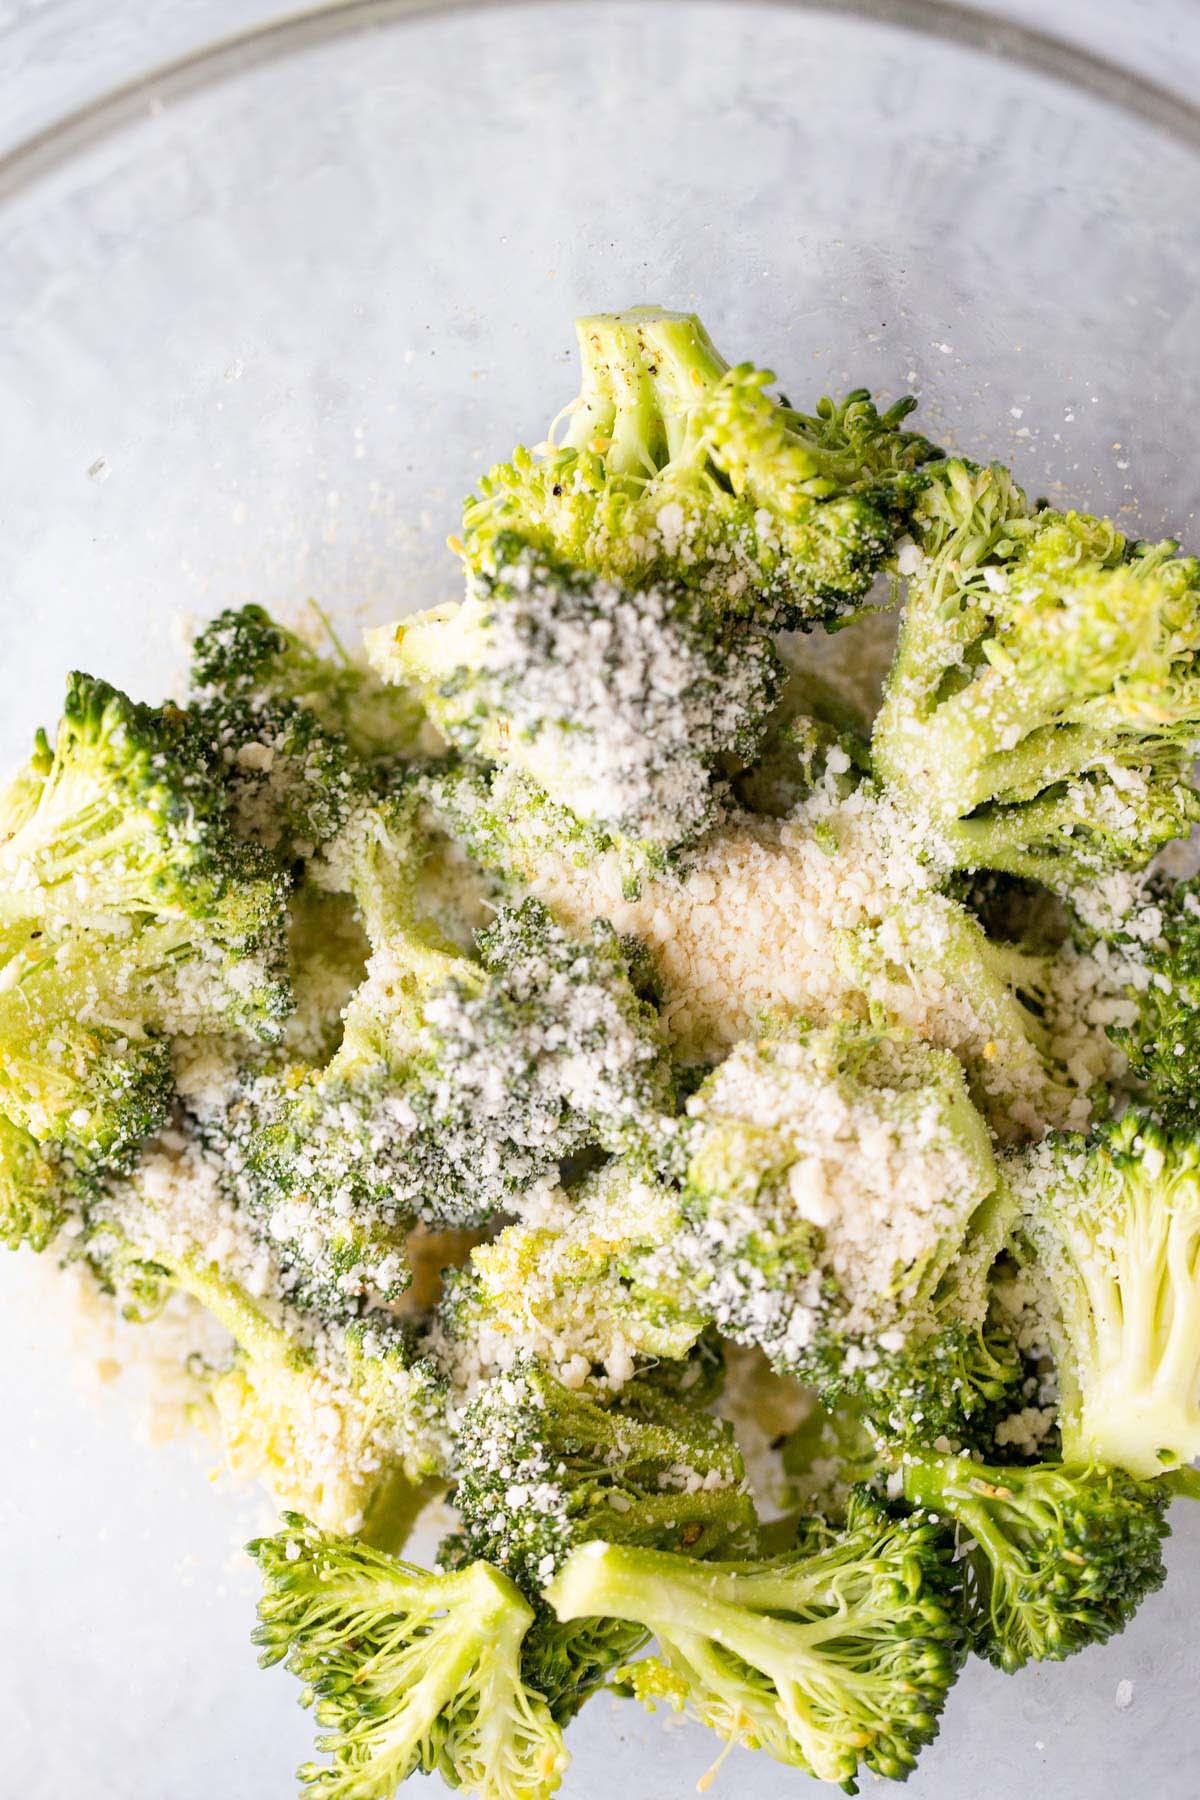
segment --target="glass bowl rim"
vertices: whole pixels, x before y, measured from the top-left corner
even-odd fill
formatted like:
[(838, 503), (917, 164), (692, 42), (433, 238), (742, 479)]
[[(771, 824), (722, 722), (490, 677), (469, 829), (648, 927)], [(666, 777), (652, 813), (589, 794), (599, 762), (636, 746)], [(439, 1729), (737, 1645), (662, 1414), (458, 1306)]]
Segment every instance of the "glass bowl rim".
[[(0, 206), (126, 125), (247, 70), (279, 61), (300, 50), (381, 27), (473, 13), (499, 13), (519, 6), (572, 4), (572, 0), (326, 0), (321, 4), (279, 15), (210, 41), (152, 67), (103, 92), (15, 144), (0, 157)], [(852, 19), (893, 27), (911, 35), (949, 43), (1031, 71), (1107, 104), (1200, 153), (1200, 110), (1181, 95), (1122, 64), (1034, 26), (951, 0), (760, 0), (776, 10)], [(656, 0), (661, 7), (679, 0)]]

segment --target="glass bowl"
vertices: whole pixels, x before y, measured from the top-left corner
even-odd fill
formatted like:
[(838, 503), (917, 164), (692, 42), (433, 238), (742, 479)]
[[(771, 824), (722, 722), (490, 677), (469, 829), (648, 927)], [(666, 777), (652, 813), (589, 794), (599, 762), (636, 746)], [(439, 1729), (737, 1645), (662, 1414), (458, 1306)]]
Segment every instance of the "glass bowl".
[[(13, 759), (56, 708), (66, 667), (91, 668), (151, 698), (174, 680), (178, 618), (253, 598), (291, 612), (311, 596), (343, 627), (449, 595), (456, 575), (443, 541), (479, 472), (518, 441), (535, 441), (574, 388), (572, 314), (646, 301), (699, 310), (725, 352), (771, 365), (798, 402), (857, 384), (921, 396), (920, 422), (949, 445), (1010, 459), (1029, 488), (1115, 511), (1135, 529), (1191, 534), (1199, 452), (1200, 114), (1079, 53), (946, 5), (572, 4), (424, 6), (394, 2), (311, 14), (206, 52), (96, 104), (0, 163), (0, 469), (0, 752)], [(5, 1264), (0, 1335), (8, 1385), (0, 1703), (9, 1791), (36, 1800), (82, 1790), (102, 1800), (282, 1800), (311, 1740), (289, 1677), (256, 1675), (248, 1639), (255, 1581), (235, 1552), (259, 1511), (197, 1480), (206, 1458), (185, 1445), (150, 1451), (126, 1434), (121, 1403), (69, 1379), (72, 1330), (30, 1258)], [(1171, 1551), (1172, 1579), (1122, 1638), (1071, 1663), (1007, 1678), (973, 1665), (951, 1698), (941, 1735), (907, 1789), (913, 1800), (974, 1800), (1002, 1784), (1076, 1800), (1144, 1793), (1181, 1800), (1197, 1791), (1200, 1523), (1182, 1516)], [(574, 1727), (567, 1797), (675, 1800), (705, 1771), (714, 1747), (698, 1732), (601, 1697)], [(723, 1770), (726, 1791), (767, 1800), (802, 1789), (801, 1776), (737, 1752)]]

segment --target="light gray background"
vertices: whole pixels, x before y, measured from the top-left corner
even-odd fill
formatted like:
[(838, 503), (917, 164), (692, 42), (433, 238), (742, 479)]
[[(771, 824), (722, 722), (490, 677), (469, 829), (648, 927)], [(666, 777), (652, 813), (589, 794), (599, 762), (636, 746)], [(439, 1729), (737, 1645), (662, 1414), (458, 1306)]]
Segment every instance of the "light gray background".
[[(515, 215), (509, 257), (477, 277), (493, 308), (486, 318), (457, 302), (434, 343), (423, 339), (403, 266), (375, 296), (344, 280), (337, 253), (315, 258), (299, 217), (281, 214), (265, 247), (234, 216), (228, 237), (212, 232), (211, 213), (258, 123), (226, 105), (229, 153), (192, 168), (194, 195), (155, 180), (156, 120), (146, 120), (147, 170), (130, 172), (121, 144), (99, 153), (85, 193), (51, 181), (47, 207), (18, 220), (0, 264), (1, 742), (12, 755), (72, 660), (151, 684), (170, 663), (169, 612), (254, 594), (294, 603), (310, 591), (395, 604), (395, 567), (430, 567), (482, 435), (536, 430), (566, 383), (572, 308), (621, 302), (639, 277), (616, 251), (605, 266), (603, 230), (617, 240), (627, 201), (605, 196), (602, 156), (589, 199), (601, 220), (562, 268), (528, 267), (538, 219)], [(236, 1548), (261, 1519), (256, 1502), (208, 1485), (204, 1450), (141, 1446), (129, 1434), (120, 1396), (72, 1381), (72, 1330), (20, 1258), (0, 1268), (6, 1462), (0, 1490), (0, 1797), (32, 1800), (283, 1800), (311, 1738), (287, 1676), (258, 1676), (247, 1639), (255, 1585)], [(937, 231), (915, 247), (911, 275), (836, 237), (816, 195), (821, 293), (865, 279), (888, 299), (891, 336), (866, 350), (869, 378), (903, 386), (911, 366), (951, 430), (1009, 416), (1002, 443), (1039, 482), (1074, 467), (1098, 504), (1143, 506), (1137, 473), (1184, 518), (1195, 503), (1189, 455), (1178, 471), (1153, 465), (1158, 420), (1196, 412), (1197, 334), (1183, 243), (1199, 215), (1169, 199), (1190, 192), (1188, 171), (1163, 151), (1163, 212), (1130, 269), (1122, 236), (1130, 191), (1146, 195), (1148, 142), (1121, 135), (1119, 167), (1096, 165), (1095, 215), (1063, 217), (1062, 260), (1091, 268), (1108, 222), (1116, 248), (1099, 287), (1004, 295), (1027, 326), (1001, 349), (983, 332), (974, 359), (964, 350), (969, 291), (934, 297), (920, 287), (920, 259), (937, 257)], [(1121, 1640), (1066, 1667), (1027, 1671), (1014, 1681), (974, 1667), (952, 1697), (945, 1733), (908, 1789), (913, 1800), (981, 1800), (1016, 1784), (1062, 1800), (1188, 1800), (1199, 1791), (1200, 1527), (1185, 1517), (1171, 1551), (1175, 1578)], [(94, 0), (0, 6), (0, 149), (158, 62), (267, 15), (268, 9), (216, 0), (95, 7)], [(567, 1797), (677, 1800), (705, 1768), (709, 1742), (601, 1699), (575, 1728)], [(1005, 9), (1190, 93), (1200, 72), (1200, 24), (1192, 4), (1033, 5)], [(705, 276), (706, 250), (665, 207), (662, 256), (715, 325), (754, 320), (745, 349), (793, 370), (801, 350), (784, 326), (795, 270), (739, 264)], [(1071, 132), (1045, 123), (1012, 75), (1012, 129), (1041, 133), (1013, 234), (1037, 232), (1045, 188), (1084, 186)], [(716, 181), (721, 154), (756, 148), (769, 172), (783, 113), (751, 125), (720, 113), (721, 71), (696, 47), (685, 74), (719, 121), (714, 142), (691, 147), (703, 177)], [(473, 95), (506, 78), (510, 137), (496, 147), (498, 181), (520, 153), (522, 68), (505, 66), (502, 25), (491, 24), (487, 68), (455, 67), (455, 102), (466, 130)], [(278, 269), (304, 284), (308, 307), (252, 330), (225, 275), (244, 268), (261, 285)], [(407, 380), (400, 406), (338, 382), (361, 340), (386, 345), (388, 318), (408, 336), (388, 380)], [(966, 236), (987, 246), (988, 130), (962, 123), (950, 147), (962, 160)], [(800, 1777), (736, 1756), (722, 1775), (723, 1791), (770, 1800), (807, 1789)], [(337, 240), (339, 139), (329, 121), (328, 155), (314, 148), (309, 191)], [(24, 287), (47, 244), (71, 262), (74, 293), (47, 285), (30, 308)], [(836, 317), (823, 321), (819, 379), (836, 383), (852, 331)], [(407, 501), (381, 528), (387, 497), (363, 495), (345, 472), (356, 457)], [(947, 144), (935, 143), (915, 172), (917, 213), (936, 202)], [(337, 130), (379, 131), (377, 98), (360, 121), (349, 54)], [(430, 474), (411, 479), (402, 466), (415, 420), (431, 431)], [(669, 132), (649, 113), (635, 121), (654, 167), (669, 166)], [(1129, 392), (1129, 359), (1143, 354), (1154, 390), (1151, 417)], [(613, 37), (612, 74), (639, 52), (628, 6)], [(439, 70), (435, 44), (394, 77), (393, 92)], [(969, 387), (987, 358), (1011, 373), (1002, 394)], [(749, 207), (728, 231), (763, 243), (769, 225)], [(194, 458), (195, 502), (177, 483), (180, 433)], [(120, 324), (140, 308), (153, 327), (132, 352)], [(283, 77), (263, 83), (262, 104), (287, 120)], [(462, 235), (436, 247), (462, 287)], [(318, 90), (312, 62), (293, 71), (300, 102)], [(345, 335), (324, 345), (305, 329), (309, 313)], [(276, 514), (281, 464), (296, 517)], [(185, 142), (196, 108), (184, 108), (169, 151)], [(243, 296), (246, 316), (269, 311), (259, 287)], [(191, 207), (198, 222), (194, 242), (172, 222)], [(562, 208), (550, 158), (544, 206)], [(92, 257), (96, 309), (82, 304)], [(155, 437), (154, 395), (171, 411)], [(1114, 1704), (1123, 1680), (1134, 1682), (1130, 1707)], [(897, 292), (913, 302), (901, 319), (890, 313)], [(310, 432), (297, 473), (295, 433)], [(254, 547), (238, 549), (239, 517)]]

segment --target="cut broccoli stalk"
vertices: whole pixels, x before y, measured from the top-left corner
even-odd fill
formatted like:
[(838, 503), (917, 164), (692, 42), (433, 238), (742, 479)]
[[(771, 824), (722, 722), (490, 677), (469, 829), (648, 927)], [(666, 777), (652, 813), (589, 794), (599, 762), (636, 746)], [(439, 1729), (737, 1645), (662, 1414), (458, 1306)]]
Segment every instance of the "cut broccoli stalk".
[(265, 1580), (255, 1640), (264, 1667), (284, 1661), (303, 1683), (323, 1734), (317, 1742), (330, 1764), (306, 1764), (298, 1773), (306, 1791), (335, 1800), (388, 1800), (411, 1774), (440, 1772), (450, 1785), (484, 1800), (550, 1800), (569, 1759), (542, 1697), (525, 1685), (520, 1653), (534, 1614), (507, 1577), (480, 1562), (454, 1573), (436, 1575), (377, 1551), (321, 1534), (297, 1514), (287, 1514), (281, 1533), (248, 1546)]
[(574, 1551), (545, 1594), (563, 1622), (597, 1614), (634, 1621), (657, 1638), (660, 1655), (630, 1667), (625, 1680), (641, 1700), (687, 1710), (729, 1741), (764, 1749), (779, 1761), (854, 1791), (858, 1769), (902, 1780), (937, 1729), (938, 1714), (960, 1663), (960, 1629), (953, 1600), (954, 1574), (939, 1531), (931, 1524), (893, 1519), (881, 1503), (859, 1489), (852, 1498), (846, 1529), (839, 1535), (814, 1522), (797, 1552), (760, 1564), (699, 1564), (673, 1553), (593, 1542)]
[(489, 545), (488, 560), (473, 576), (471, 596), (459, 607), (442, 607), (367, 635), (371, 655), (386, 678), (412, 681), (447, 738), (467, 750), (523, 768), (558, 803), (586, 822), (650, 846), (672, 849), (697, 837), (718, 816), (712, 776), (721, 759), (751, 760), (782, 681), (782, 669), (767, 638), (698, 603), (694, 595), (652, 587), (637, 591), (575, 568), (510, 534), (501, 534)]
[(561, 445), (550, 442), (534, 455), (523, 449), (489, 473), (464, 508), (464, 550), (470, 568), (487, 565), (496, 536), (509, 530), (583, 568), (639, 587), (669, 583), (720, 598), (722, 606), (771, 627), (839, 616), (860, 603), (907, 521), (923, 483), (919, 467), (936, 453), (926, 440), (900, 428), (914, 402), (903, 400), (881, 415), (862, 389), (807, 416), (768, 396), (769, 373), (725, 364), (695, 316), (639, 307), (626, 313), (583, 318), (576, 322), (583, 382)]
[(946, 854), (960, 868), (990, 868), (1038, 880), (1060, 892), (1113, 868), (1140, 867), (1169, 839), (1186, 834), (1200, 810), (1188, 773), (1200, 725), (1200, 562), (1174, 555), (1175, 544), (1130, 545), (1109, 521), (1075, 513), (1031, 512), (1006, 471), (951, 461), (928, 468), (914, 526), (926, 558), (911, 582), (897, 654), (874, 734), (875, 765), (888, 787), (930, 823)]
[(560, 1723), (572, 1715), (607, 1674), (640, 1647), (643, 1633), (636, 1627), (617, 1630), (608, 1619), (564, 1630), (536, 1600), (575, 1545), (593, 1539), (682, 1550), (695, 1559), (731, 1554), (753, 1542), (755, 1513), (731, 1427), (644, 1384), (633, 1382), (609, 1407), (565, 1387), (528, 1355), (510, 1371), (484, 1384), (465, 1410), (455, 1438), (459, 1477), (454, 1497), (462, 1525), (455, 1554), (470, 1560), (481, 1558), (504, 1570), (538, 1608), (538, 1618), (525, 1646), (526, 1679), (543, 1693)]
[(901, 1463), (905, 1498), (932, 1516), (952, 1522), (959, 1536), (972, 1648), (1001, 1668), (1011, 1672), (1031, 1660), (1059, 1660), (1123, 1630), (1144, 1597), (1164, 1583), (1162, 1544), (1168, 1532), (1165, 1514), (1169, 1493), (1165, 1485), (1141, 1480), (1119, 1469), (1041, 1463), (1027, 1468), (994, 1468), (966, 1458), (908, 1454)]
[(1188, 1463), (1200, 1453), (1200, 1151), (1189, 1135), (1175, 1135), (1150, 1118), (1131, 1111), (1091, 1146), (1080, 1139), (1063, 1139), (1028, 1151), (1018, 1189), (1023, 1207), (1022, 1227), (1057, 1307), (1051, 1328), (1059, 1374), (1064, 1461), (1113, 1464), (1144, 1478)]

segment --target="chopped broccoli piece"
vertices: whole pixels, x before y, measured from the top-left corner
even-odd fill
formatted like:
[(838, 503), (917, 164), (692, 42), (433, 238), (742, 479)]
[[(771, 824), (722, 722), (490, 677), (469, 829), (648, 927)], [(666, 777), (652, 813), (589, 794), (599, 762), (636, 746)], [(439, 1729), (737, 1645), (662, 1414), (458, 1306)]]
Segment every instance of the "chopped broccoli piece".
[(861, 1489), (852, 1498), (844, 1531), (838, 1534), (814, 1520), (797, 1551), (765, 1563), (699, 1563), (670, 1552), (593, 1542), (576, 1548), (545, 1594), (562, 1621), (598, 1614), (636, 1622), (657, 1637), (660, 1655), (631, 1666), (625, 1679), (639, 1699), (688, 1710), (727, 1740), (765, 1749), (779, 1761), (854, 1791), (858, 1769), (902, 1780), (937, 1729), (938, 1714), (959, 1667), (961, 1633), (953, 1597), (954, 1575), (941, 1534), (933, 1524), (893, 1518), (882, 1503)]
[(1059, 1373), (1063, 1457), (1068, 1463), (1110, 1463), (1146, 1478), (1189, 1462), (1200, 1453), (1200, 1145), (1136, 1112), (1129, 1112), (1094, 1143), (1066, 1136), (1028, 1150), (1015, 1183), (1022, 1206), (1021, 1230), (1057, 1307), (1050, 1332)]
[(380, 681), (367, 664), (349, 657), (322, 614), (319, 618), (329, 642), (329, 654), (321, 654), (301, 637), (275, 622), (261, 606), (249, 605), (222, 612), (198, 633), (192, 648), (191, 684), (201, 704), (240, 702), (250, 713), (293, 704), (306, 710), (328, 734), (344, 741), (353, 757), (366, 762), (412, 754), (426, 745), (423, 738), (424, 717), (413, 692)]
[(1113, 1027), (1111, 1035), (1127, 1056), (1132, 1077), (1144, 1085), (1147, 1105), (1157, 1114), (1182, 1127), (1190, 1124), (1200, 1103), (1200, 1076), (1195, 1065), (1200, 1043), (1200, 881), (1172, 883), (1155, 879), (1133, 917), (1108, 935), (1120, 950), (1130, 952), (1138, 978), (1128, 993), (1137, 1011), (1132, 1023)]
[(834, 949), (844, 973), (862, 987), (873, 1007), (887, 1017), (904, 1016), (910, 994), (930, 984), (944, 988), (964, 1020), (955, 1050), (967, 1067), (972, 1095), (998, 1136), (1009, 1139), (1055, 1124), (1075, 1122), (1079, 1105), (1088, 1103), (1057, 1058), (1054, 1037), (1053, 963), (1050, 955), (989, 937), (971, 911), (947, 894), (923, 893), (897, 901), (877, 924), (839, 932)]
[(125, 1166), (135, 1145), (166, 1118), (171, 1092), (168, 1033), (203, 1030), (277, 1038), (292, 1003), (283, 965), (282, 928), (285, 885), (230, 829), (223, 792), (210, 775), (191, 720), (177, 708), (139, 706), (101, 681), (72, 675), (55, 743), (40, 734), (31, 761), (7, 792), (0, 828), (0, 1017), (0, 1105), (11, 1121), (82, 1168)]
[(15, 1249), (24, 1243), (37, 1252), (45, 1249), (70, 1209), (70, 1171), (54, 1161), (30, 1134), (0, 1112), (0, 1244)]
[(372, 948), (364, 980), (344, 1009), (341, 1044), (324, 1068), (296, 1066), (252, 1075), (229, 1104), (201, 1118), (206, 1140), (220, 1150), (240, 1204), (264, 1220), (277, 1247), (290, 1246), (296, 1300), (325, 1309), (340, 1295), (355, 1310), (364, 1299), (395, 1298), (407, 1282), (402, 1239), (415, 1219), (435, 1226), (472, 1227), (507, 1208), (524, 1188), (556, 1173), (560, 1160), (594, 1146), (611, 1151), (645, 1149), (659, 1116), (673, 1105), (673, 1078), (654, 1008), (635, 994), (619, 938), (601, 921), (580, 937), (562, 929), (536, 900), (502, 911), (477, 938), (477, 956), (466, 956), (415, 910), (414, 895), (421, 845), (410, 786), (356, 818), (326, 855), (320, 878), (354, 893)]
[(524, 1683), (520, 1650), (534, 1615), (515, 1585), (481, 1561), (454, 1573), (434, 1574), (376, 1550), (318, 1533), (302, 1516), (290, 1513), (280, 1534), (249, 1545), (266, 1583), (254, 1636), (264, 1667), (284, 1661), (305, 1685), (305, 1703), (315, 1702), (319, 1749), (332, 1759), (327, 1765), (307, 1764), (298, 1773), (305, 1790), (325, 1800), (389, 1800), (410, 1774), (440, 1772), (449, 1783), (482, 1800), (550, 1800), (568, 1760), (560, 1734), (541, 1697)]
[(696, 1289), (702, 1304), (728, 1336), (764, 1348), (777, 1364), (803, 1376), (827, 1334), (867, 1341), (920, 1324), (980, 1210), (997, 1186), (997, 1171), (985, 1125), (969, 1100), (961, 1067), (954, 1057), (897, 1032), (851, 1026), (814, 1029), (795, 1024), (738, 1047), (691, 1098), (684, 1205), (695, 1226)]
[(752, 1544), (755, 1519), (741, 1458), (729, 1426), (636, 1381), (611, 1406), (566, 1388), (532, 1358), (524, 1357), (510, 1371), (483, 1384), (464, 1412), (456, 1434), (458, 1481), (454, 1498), (463, 1524), (455, 1555), (486, 1560), (508, 1573), (535, 1606), (538, 1617), (525, 1646), (526, 1679), (543, 1693), (560, 1723), (573, 1715), (610, 1670), (639, 1648), (645, 1634), (636, 1626), (617, 1631), (607, 1619), (565, 1629), (538, 1603), (538, 1596), (576, 1545), (594, 1539), (683, 1550), (695, 1559), (735, 1552)]
[(447, 738), (461, 748), (522, 767), (554, 800), (586, 822), (651, 846), (674, 848), (699, 836), (718, 816), (712, 776), (721, 758), (751, 759), (784, 673), (767, 637), (700, 605), (694, 594), (652, 587), (637, 591), (570, 566), (509, 533), (493, 539), (465, 602), (416, 615), (368, 636), (372, 656), (385, 677), (412, 681)]
[(1200, 810), (1188, 773), (1200, 727), (1200, 562), (1174, 555), (1175, 544), (1129, 544), (1109, 521), (1075, 513), (1033, 513), (1005, 471), (951, 460), (928, 470), (916, 524), (927, 556), (909, 591), (897, 655), (874, 734), (875, 764), (888, 786), (924, 817), (953, 863), (1031, 878), (1062, 891), (1107, 869), (1142, 866), (1165, 843), (1188, 832)]
[(346, 1328), (316, 1322), (285, 1302), (257, 1296), (264, 1282), (261, 1256), (249, 1257), (237, 1245), (236, 1220), (225, 1219), (225, 1253), (219, 1265), (186, 1221), (181, 1226), (159, 1200), (157, 1188), (136, 1177), (92, 1202), (82, 1252), (130, 1318), (152, 1318), (172, 1291), (181, 1291), (203, 1306), (234, 1340), (230, 1359), (212, 1366), (192, 1364), (197, 1386), (196, 1420), (214, 1434), (234, 1472), (262, 1482), (281, 1504), (299, 1507), (329, 1530), (362, 1533), (368, 1540), (398, 1549), (421, 1506), (435, 1490), (447, 1456), (444, 1432), (445, 1382), (430, 1360), (419, 1354), (407, 1329), (383, 1314)]
[(745, 364), (730, 369), (694, 316), (639, 308), (577, 321), (583, 384), (561, 446), (551, 442), (534, 455), (523, 449), (489, 473), (464, 508), (465, 557), (473, 569), (487, 565), (496, 536), (511, 531), (583, 568), (637, 587), (669, 583), (721, 598), (722, 606), (773, 628), (845, 613), (860, 602), (907, 522), (924, 482), (919, 467), (937, 452), (924, 438), (900, 428), (915, 402), (906, 398), (881, 415), (863, 389), (837, 403), (821, 400), (815, 416), (805, 416), (765, 393), (772, 377)]
[(678, 1195), (626, 1165), (614, 1163), (583, 1179), (575, 1189), (554, 1193), (539, 1212), (526, 1205), (526, 1218), (473, 1249), (467, 1267), (449, 1278), (438, 1317), (448, 1359), (456, 1361), (456, 1346), (488, 1368), (504, 1369), (521, 1349), (531, 1349), (558, 1372), (618, 1388), (647, 1363), (682, 1363), (705, 1334), (705, 1318), (683, 1281), (672, 1279), (669, 1250), (681, 1227)]
[(972, 1649), (1010, 1673), (1030, 1660), (1059, 1660), (1122, 1630), (1144, 1598), (1163, 1584), (1162, 1542), (1168, 1533), (1166, 1484), (1140, 1480), (1120, 1469), (1041, 1463), (1026, 1468), (994, 1468), (966, 1458), (908, 1454), (901, 1464), (905, 1498), (931, 1516), (953, 1522), (959, 1537)]

